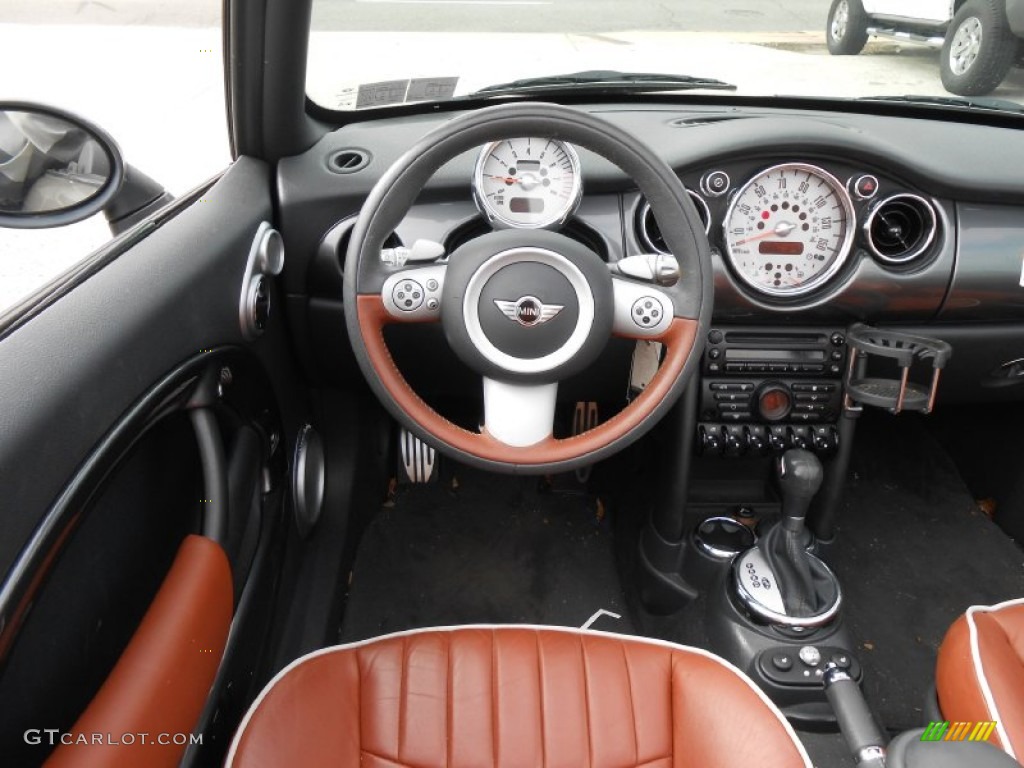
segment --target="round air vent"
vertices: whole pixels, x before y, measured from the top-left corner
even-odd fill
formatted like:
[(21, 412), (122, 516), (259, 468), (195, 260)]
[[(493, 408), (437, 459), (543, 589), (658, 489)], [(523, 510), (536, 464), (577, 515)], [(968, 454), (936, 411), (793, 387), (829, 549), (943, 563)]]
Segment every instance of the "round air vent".
[(371, 157), (370, 153), (364, 150), (355, 148), (346, 148), (332, 153), (328, 158), (327, 164), (329, 169), (335, 173), (346, 174), (356, 173), (364, 168), (370, 163)]
[(937, 221), (934, 209), (928, 201), (916, 195), (908, 194), (898, 194), (883, 200), (872, 209), (865, 224), (865, 233), (869, 247), (878, 260), (884, 263), (898, 265), (908, 263), (925, 252), (934, 240), (937, 229)]
[[(643, 246), (653, 252), (668, 254), (669, 250), (664, 240), (650, 205), (644, 200), (638, 211), (637, 222), (638, 237)], [(705, 234), (709, 234), (711, 221), (710, 211), (707, 204), (701, 196), (692, 190), (688, 190), (689, 194), (704, 228)]]

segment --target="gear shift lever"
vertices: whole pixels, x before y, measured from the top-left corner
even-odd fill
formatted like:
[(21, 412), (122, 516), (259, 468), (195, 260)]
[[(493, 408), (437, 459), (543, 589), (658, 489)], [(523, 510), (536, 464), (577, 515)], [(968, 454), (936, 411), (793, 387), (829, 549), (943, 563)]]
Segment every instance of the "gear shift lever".
[(818, 458), (811, 452), (800, 449), (791, 449), (782, 456), (777, 465), (779, 482), (782, 494), (782, 520), (765, 534), (754, 548), (740, 558), (736, 588), (741, 598), (752, 612), (773, 623), (791, 626), (817, 626), (830, 620), (836, 614), (841, 598), (837, 581), (825, 564), (807, 551), (805, 521), (812, 499), (821, 486), (824, 472)]
[(819, 489), (823, 480), (823, 471), (820, 461), (813, 453), (802, 449), (791, 449), (781, 456), (778, 462), (778, 473), (782, 496), (782, 517), (781, 524), (787, 531), (799, 536), (804, 530), (805, 519), (812, 499)]

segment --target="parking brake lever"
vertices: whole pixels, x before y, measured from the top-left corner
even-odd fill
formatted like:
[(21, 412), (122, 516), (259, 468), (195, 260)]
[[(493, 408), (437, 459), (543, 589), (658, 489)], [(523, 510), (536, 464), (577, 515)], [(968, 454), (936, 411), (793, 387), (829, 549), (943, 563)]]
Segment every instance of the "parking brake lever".
[(858, 685), (849, 674), (833, 662), (828, 662), (823, 678), (826, 696), (833, 709), (841, 731), (852, 754), (859, 768), (885, 768), (885, 747), (887, 740), (876, 722)]

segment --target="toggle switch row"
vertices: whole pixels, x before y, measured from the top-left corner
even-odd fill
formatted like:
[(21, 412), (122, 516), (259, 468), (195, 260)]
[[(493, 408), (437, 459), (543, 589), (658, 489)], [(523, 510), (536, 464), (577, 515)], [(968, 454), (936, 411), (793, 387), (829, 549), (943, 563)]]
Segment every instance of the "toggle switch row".
[(698, 426), (698, 451), (705, 455), (720, 455), (730, 457), (749, 455), (767, 455), (781, 452), (793, 448), (801, 448), (825, 454), (835, 451), (838, 446), (839, 437), (836, 428), (831, 425), (793, 425), (725, 424), (703, 423)]

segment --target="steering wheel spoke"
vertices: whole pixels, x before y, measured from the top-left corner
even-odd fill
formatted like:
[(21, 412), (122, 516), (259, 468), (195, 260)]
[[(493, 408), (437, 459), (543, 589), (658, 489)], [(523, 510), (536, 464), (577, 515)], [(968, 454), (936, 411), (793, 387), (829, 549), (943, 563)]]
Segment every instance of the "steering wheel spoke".
[(542, 442), (552, 437), (558, 383), (526, 384), (512, 383), (484, 377), (483, 382), (484, 406), (484, 421), (483, 430), (491, 437), (503, 444), (515, 448), (525, 448)]
[(644, 283), (613, 276), (614, 314), (613, 333), (620, 337), (650, 340), (664, 336), (671, 326), (675, 311), (675, 305), (668, 292), (648, 283)]
[(399, 322), (435, 322), (440, 320), (442, 298), (447, 266), (442, 264), (404, 269), (391, 275), (385, 280), (381, 293), (382, 302), (389, 317)]

